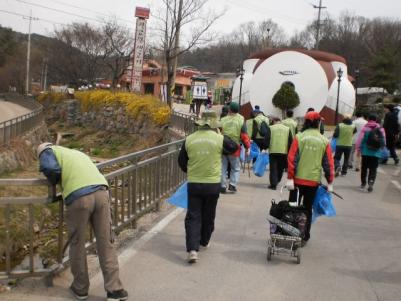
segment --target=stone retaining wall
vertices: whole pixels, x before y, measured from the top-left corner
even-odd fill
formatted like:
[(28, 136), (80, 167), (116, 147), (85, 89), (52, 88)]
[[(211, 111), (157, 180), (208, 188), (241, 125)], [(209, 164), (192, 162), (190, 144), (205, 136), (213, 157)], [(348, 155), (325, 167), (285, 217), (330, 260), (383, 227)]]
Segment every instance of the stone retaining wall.
[(45, 141), (49, 141), (49, 137), (46, 124), (43, 121), (39, 126), (24, 134), (23, 136), (13, 139), (9, 145), (7, 146), (0, 147), (0, 175), (6, 172), (10, 172), (18, 169), (27, 167), (31, 165), (34, 160), (36, 160), (36, 149), (39, 144)]

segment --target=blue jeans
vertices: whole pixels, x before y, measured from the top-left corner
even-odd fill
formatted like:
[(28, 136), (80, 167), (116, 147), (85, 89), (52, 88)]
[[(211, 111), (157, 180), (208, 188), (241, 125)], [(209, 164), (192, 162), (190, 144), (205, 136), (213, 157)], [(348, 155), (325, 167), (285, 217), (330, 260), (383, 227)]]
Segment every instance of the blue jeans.
[(226, 180), (228, 164), (229, 163), (231, 168), (230, 171), (230, 179), (229, 184), (233, 186), (236, 186), (238, 182), (240, 173), (240, 157), (236, 157), (231, 155), (223, 155), (222, 160), (222, 168), (221, 183), (221, 187), (224, 188), (226, 187)]

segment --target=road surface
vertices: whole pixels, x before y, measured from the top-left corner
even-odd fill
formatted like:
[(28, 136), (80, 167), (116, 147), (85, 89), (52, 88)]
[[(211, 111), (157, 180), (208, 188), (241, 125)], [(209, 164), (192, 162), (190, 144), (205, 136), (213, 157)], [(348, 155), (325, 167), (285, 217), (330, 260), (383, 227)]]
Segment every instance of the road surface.
[(0, 123), (26, 114), (30, 112), (30, 110), (26, 108), (11, 102), (5, 101), (2, 99), (0, 99)]
[[(143, 237), (129, 246), (120, 254), (121, 277), (130, 295), (130, 300), (139, 301), (161, 300), (165, 301), (188, 300), (232, 301), (237, 300), (286, 301), (299, 300), (386, 301), (401, 300), (401, 168), (393, 165), (381, 166), (373, 194), (359, 191), (359, 174), (352, 171), (345, 177), (337, 178), (334, 185), (337, 192), (344, 196), (344, 200), (334, 198), (337, 214), (335, 218), (320, 217), (312, 227), (311, 240), (303, 250), (301, 265), (296, 265), (293, 258), (274, 256), (271, 262), (266, 262), (266, 243), (268, 235), (268, 225), (266, 218), (271, 199), (280, 199), (279, 193), (267, 189), (268, 179), (266, 174), (263, 178), (242, 174), (237, 194), (222, 195), (219, 201), (215, 232), (209, 249), (201, 252), (199, 262), (191, 266), (187, 264), (184, 243), (184, 212), (176, 210)], [(1, 296), (3, 301), (20, 300), (30, 301), (43, 300), (72, 300), (67, 288), (70, 280), (58, 278), (54, 288), (48, 289), (36, 286), (25, 285)], [(90, 300), (106, 300), (101, 275), (97, 274), (91, 281)]]

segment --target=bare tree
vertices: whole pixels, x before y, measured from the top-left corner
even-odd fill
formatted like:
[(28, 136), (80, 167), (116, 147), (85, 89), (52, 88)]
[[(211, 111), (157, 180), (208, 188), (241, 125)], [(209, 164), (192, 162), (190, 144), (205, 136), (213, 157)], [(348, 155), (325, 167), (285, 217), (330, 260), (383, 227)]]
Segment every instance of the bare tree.
[(104, 41), (103, 48), (104, 54), (103, 56), (105, 64), (111, 74), (112, 79), (113, 87), (115, 87), (122, 75), (126, 72), (133, 49), (133, 42), (132, 35), (128, 28), (120, 26), (115, 20), (106, 23), (103, 28)]
[[(222, 14), (217, 14), (211, 11), (206, 11), (206, 5), (209, 0), (163, 0), (166, 9), (155, 16), (159, 22), (158, 31), (160, 35), (160, 42), (158, 46), (159, 50), (163, 52), (167, 71), (167, 102), (171, 108), (172, 102), (172, 93), (174, 73), (174, 60), (198, 45), (207, 43), (213, 40), (213, 36), (208, 33), (211, 27)], [(189, 25), (192, 25), (188, 35), (183, 35), (183, 29), (189, 28)], [(177, 39), (184, 41), (177, 50), (176, 43)], [(179, 37), (181, 32), (182, 37)]]

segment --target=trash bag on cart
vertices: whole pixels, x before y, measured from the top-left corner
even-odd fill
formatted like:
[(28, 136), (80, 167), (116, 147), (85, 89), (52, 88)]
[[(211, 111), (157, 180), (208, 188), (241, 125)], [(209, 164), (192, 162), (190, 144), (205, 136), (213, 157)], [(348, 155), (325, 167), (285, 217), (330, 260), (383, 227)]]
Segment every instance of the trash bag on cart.
[[(302, 239), (305, 235), (307, 220), (307, 210), (302, 206), (298, 206), (296, 207), (290, 206), (289, 201), (284, 200), (277, 203), (274, 201), (272, 201), (272, 205), (270, 209), (270, 215), (278, 219), (283, 222), (292, 226), (298, 229), (300, 233), (299, 235)], [(287, 232), (285, 228), (277, 226), (278, 225), (272, 226), (271, 224), (270, 230), (271, 234), (293, 235)]]

